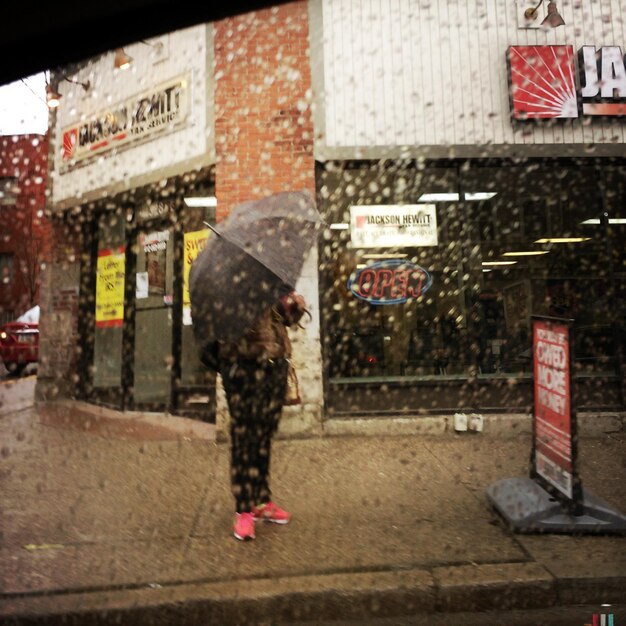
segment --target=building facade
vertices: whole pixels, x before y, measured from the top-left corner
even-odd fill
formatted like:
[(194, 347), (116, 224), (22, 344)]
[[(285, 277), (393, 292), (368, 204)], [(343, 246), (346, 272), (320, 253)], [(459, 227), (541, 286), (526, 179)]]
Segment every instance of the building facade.
[(41, 135), (1, 136), (0, 144), (0, 323), (13, 321), (39, 302), (39, 284), (41, 267), (46, 265), (49, 255), (49, 224), (44, 211), (46, 204), (45, 192), (48, 164), (48, 137)]
[(560, 7), (565, 25), (547, 29), (525, 22), (521, 3), (377, 3), (314, 0), (292, 3), (172, 33), (125, 48), (135, 62), (125, 73), (114, 68), (114, 53), (86, 61), (70, 76), (91, 88), (60, 79), (62, 102), (54, 117), (50, 208), (55, 215), (56, 257), (48, 269), (43, 303), (42, 350), (48, 355), (37, 386), (40, 398), (71, 396), (124, 409), (164, 410), (215, 420), (216, 380), (199, 365), (193, 343), (186, 291), (187, 270), (208, 232), (206, 226), (222, 219), (239, 202), (290, 189), (313, 191), (327, 226), (297, 286), (311, 304), (314, 321), (292, 337), (305, 400), (285, 426), (293, 432), (319, 432), (330, 417), (425, 415), (458, 411), (529, 412), (532, 400), (531, 315), (548, 315), (574, 320), (574, 396), (578, 409), (591, 411), (624, 409), (624, 371), (626, 140), (625, 16), (619, 3)]

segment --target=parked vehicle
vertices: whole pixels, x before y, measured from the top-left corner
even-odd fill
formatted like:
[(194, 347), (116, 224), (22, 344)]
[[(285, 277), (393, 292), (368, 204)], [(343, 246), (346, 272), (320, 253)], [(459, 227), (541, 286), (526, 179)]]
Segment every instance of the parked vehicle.
[(0, 358), (10, 375), (19, 375), (29, 364), (38, 362), (39, 335), (39, 306), (35, 306), (14, 321), (0, 326)]

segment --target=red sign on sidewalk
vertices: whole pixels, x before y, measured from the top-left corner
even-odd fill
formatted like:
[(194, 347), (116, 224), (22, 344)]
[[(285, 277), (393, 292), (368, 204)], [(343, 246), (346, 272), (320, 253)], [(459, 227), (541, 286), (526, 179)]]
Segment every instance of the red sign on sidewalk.
[(533, 319), (534, 390), (534, 471), (537, 476), (571, 500), (576, 499), (580, 484), (575, 472), (575, 417), (571, 405), (570, 346), (570, 328), (567, 323), (546, 319)]

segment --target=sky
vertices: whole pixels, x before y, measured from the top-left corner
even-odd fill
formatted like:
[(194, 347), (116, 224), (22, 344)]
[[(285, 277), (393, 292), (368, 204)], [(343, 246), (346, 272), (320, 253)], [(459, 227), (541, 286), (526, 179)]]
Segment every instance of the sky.
[(45, 73), (39, 73), (16, 82), (0, 86), (0, 136), (19, 134), (44, 134), (48, 127), (48, 110), (45, 100)]

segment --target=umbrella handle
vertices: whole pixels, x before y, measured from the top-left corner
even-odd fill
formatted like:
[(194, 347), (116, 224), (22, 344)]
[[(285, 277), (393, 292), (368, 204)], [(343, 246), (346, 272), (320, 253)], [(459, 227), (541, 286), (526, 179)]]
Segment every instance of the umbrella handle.
[(207, 222), (203, 220), (203, 224), (207, 226), (210, 229), (216, 234), (219, 236), (221, 236), (220, 232), (213, 226)]

